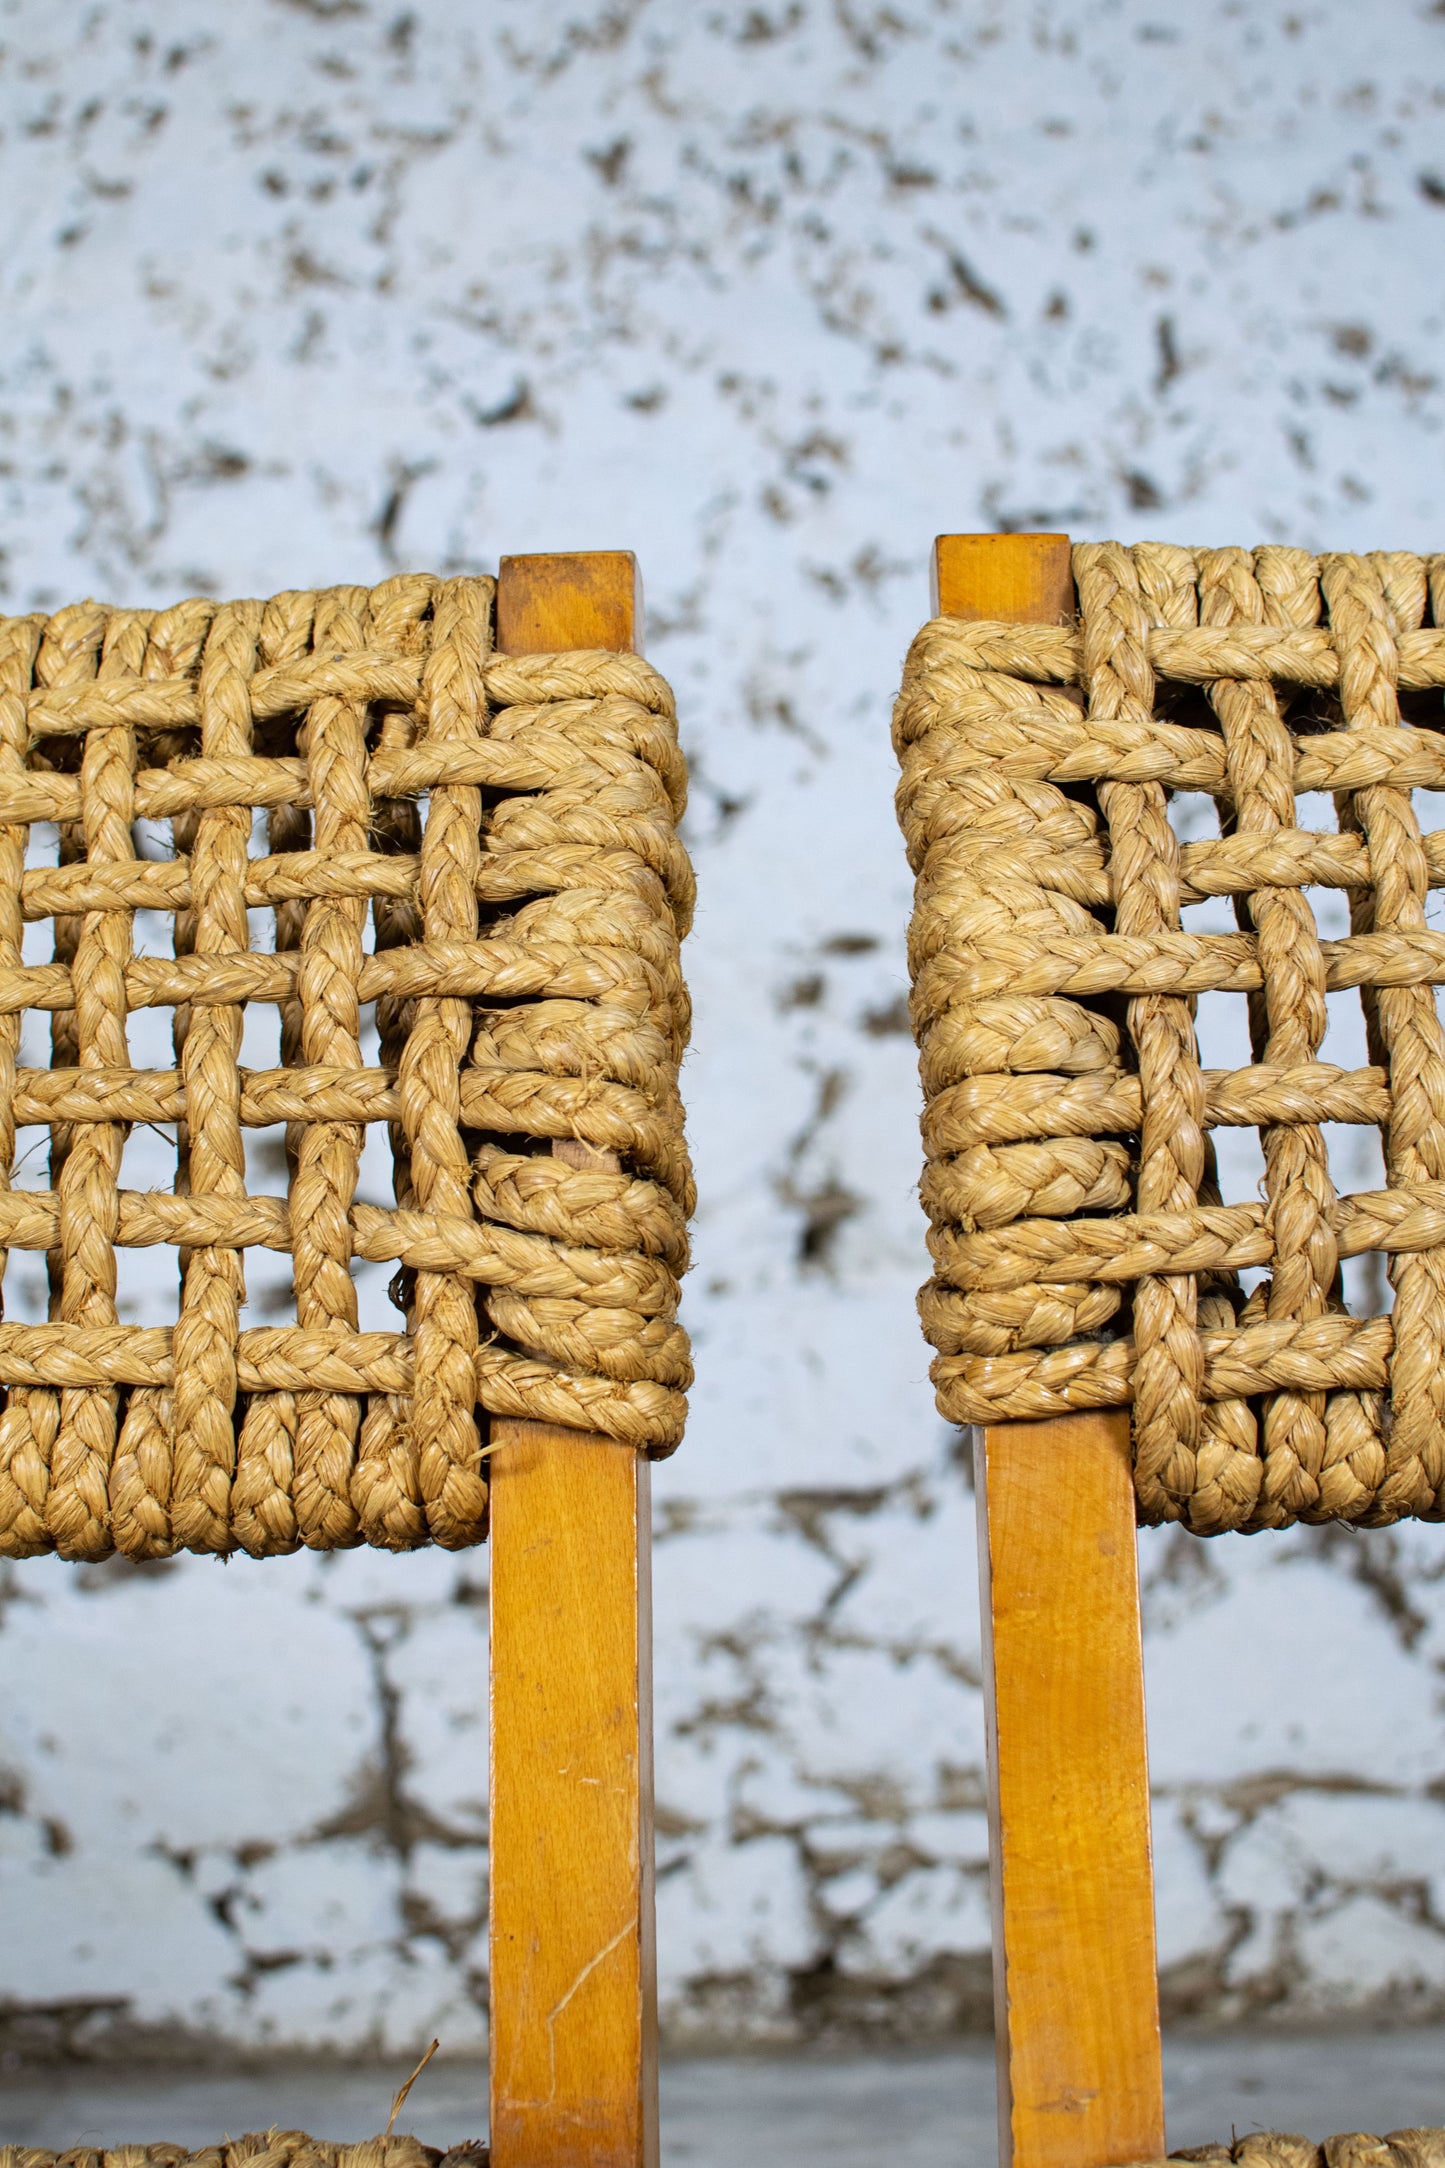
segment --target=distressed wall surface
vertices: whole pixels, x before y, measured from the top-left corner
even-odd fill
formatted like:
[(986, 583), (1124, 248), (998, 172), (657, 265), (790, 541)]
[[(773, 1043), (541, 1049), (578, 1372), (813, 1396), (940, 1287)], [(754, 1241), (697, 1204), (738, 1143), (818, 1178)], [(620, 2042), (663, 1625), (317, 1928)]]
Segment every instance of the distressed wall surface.
[[(933, 1416), (911, 1298), (924, 1266), (902, 944), (909, 888), (893, 821), (886, 717), (936, 529), (1008, 525), (1207, 542), (1439, 547), (1445, 244), (1445, 12), (1410, 0), (1056, 0), (490, 0), (7, 0), (0, 7), (0, 533), (4, 608), (52, 606), (84, 591), (136, 603), (493, 564), (501, 550), (631, 545), (643, 555), (653, 655), (679, 688), (695, 782), (697, 1043), (686, 1075), (703, 1202), (689, 1306), (701, 1370), (690, 1441), (657, 1480), (661, 1953), (672, 2036), (796, 2039), (851, 2026), (915, 2035), (986, 2020), (987, 1916), (971, 1496), (953, 1441)], [(17, 2049), (212, 2035), (257, 2046), (476, 2045), (485, 2029), (485, 1558), (349, 1556), (271, 1564), (19, 1569), (5, 1575), (0, 1623), (0, 1992)], [(1199, 1544), (1164, 1532), (1145, 1537), (1162, 1956), (1171, 2007), (1211, 2015), (1445, 2010), (1445, 1549), (1436, 1529)], [(39, 1299), (33, 1266), (13, 1262), (12, 1315)], [(1247, 1139), (1225, 1180), (1252, 1192)]]

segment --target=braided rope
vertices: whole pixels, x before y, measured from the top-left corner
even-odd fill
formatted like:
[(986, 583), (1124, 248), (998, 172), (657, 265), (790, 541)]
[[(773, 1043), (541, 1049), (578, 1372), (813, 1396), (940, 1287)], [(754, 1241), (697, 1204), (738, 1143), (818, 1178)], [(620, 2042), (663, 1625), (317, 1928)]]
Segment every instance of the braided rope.
[[(0, 1555), (127, 1556), (473, 1544), (485, 1535), (485, 1436), (477, 1412), (560, 1422), (660, 1454), (680, 1439), (691, 1366), (676, 1311), (693, 1195), (676, 1076), (690, 1021), (677, 950), (691, 913), (692, 873), (676, 832), (687, 789), (669, 689), (639, 657), (596, 652), (511, 658), (491, 652), (492, 582), (415, 576), (256, 603), (187, 602), (159, 614), (78, 607), (0, 626), (0, 1251), (44, 1251), (53, 1291), (48, 1325), (0, 1324)], [(182, 1272), (175, 1322), (121, 1323), (116, 1312), (116, 1251), (165, 1246)], [(244, 1326), (246, 1248), (288, 1252), (294, 1262), (295, 1324)], [(123, 1140), (136, 1122), (177, 1125), (175, 1194), (122, 1187)], [(404, 1331), (358, 1331), (354, 1259), (396, 1263)], [(285, 1125), (289, 1195), (247, 1190), (245, 1137)], [(126, 1019), (148, 1007), (173, 1010), (174, 1068), (133, 1067)], [(365, 1128), (381, 1121), (392, 1142), (395, 1209), (357, 1200)], [(244, 1013), (253, 1002), (279, 1010), (281, 1067), (254, 1071), (240, 1064)], [(51, 1135), (51, 1187), (12, 1188), (18, 1131), (37, 1124)], [(172, 956), (137, 955), (131, 932), (139, 909), (172, 915)], [(24, 1011), (50, 1012), (51, 1067), (19, 1062)], [(175, 854), (160, 861), (137, 854), (134, 821), (168, 820)], [(621, 1169), (574, 1166), (548, 1149), (566, 1138), (617, 1156)], [(25, 866), (30, 827), (59, 823), (57, 863)], [(24, 924), (49, 920), (54, 961), (23, 961)], [(248, 912), (273, 914), (274, 949), (253, 950)], [(363, 1058), (363, 1008), (375, 1003), (381, 1065)], [(266, 851), (250, 856), (255, 813), (265, 815)]]
[[(1206, 1533), (1336, 1519), (1369, 1524), (1445, 1515), (1445, 1042), (1432, 989), (1445, 981), (1445, 937), (1426, 923), (1428, 891), (1445, 886), (1445, 833), (1421, 833), (1409, 792), (1445, 784), (1445, 735), (1401, 716), (1399, 693), (1445, 687), (1445, 631), (1426, 624), (1427, 586), (1445, 624), (1445, 560), (1105, 543), (1074, 549), (1079, 621), (1064, 627), (934, 620), (913, 642), (895, 715), (899, 814), (917, 884), (910, 940), (912, 1011), (925, 1097), (923, 1186), (935, 1274), (919, 1298), (941, 1412), (956, 1422), (1002, 1421), (1132, 1403), (1139, 1515)], [(1247, 996), (1253, 1063), (1230, 1073), (1200, 1067), (1193, 997), (1208, 990)], [(1323, 1123), (1376, 1124), (1385, 1136), (1387, 1189), (1366, 1196), (1336, 1195)], [(1228, 1123), (1259, 1126), (1265, 1166), (1262, 1205), (1221, 1205), (1208, 1132)], [(1360, 989), (1370, 1066), (1349, 1072), (1321, 1060), (1328, 991)], [(1351, 1318), (1340, 1297), (1339, 1260), (1372, 1250), (1389, 1259), (1393, 1315)], [(1171, 797), (1187, 790), (1215, 799), (1219, 838), (1180, 845), (1169, 817)], [(1186, 932), (1180, 909), (1212, 895), (1234, 898), (1237, 934)], [(1321, 939), (1306, 891), (1321, 886), (1349, 893), (1349, 938)], [(1316, 835), (1297, 826), (1298, 794), (1333, 792), (1339, 832)], [(1248, 1266), (1269, 1273), (1245, 1303), (1235, 1275)], [(1308, 690), (1308, 711), (1292, 734), (1288, 704)]]
[[(1183, 2148), (1168, 2156), (1168, 2162), (1194, 2162), (1206, 2168), (1445, 2168), (1445, 2130), (1438, 2128), (1405, 2128), (1381, 2137), (1362, 2132), (1345, 2132), (1326, 2139), (1318, 2146), (1297, 2134), (1252, 2130), (1226, 2144)], [(1131, 2164), (1131, 2168), (1168, 2168), (1165, 2161)]]
[(471, 2141), (447, 2151), (423, 2145), (415, 2137), (389, 2134), (358, 2143), (339, 2143), (314, 2139), (301, 2132), (273, 2129), (192, 2151), (177, 2144), (127, 2145), (105, 2148), (80, 2145), (63, 2152), (18, 2145), (0, 2146), (0, 2168), (486, 2168), (487, 2147)]

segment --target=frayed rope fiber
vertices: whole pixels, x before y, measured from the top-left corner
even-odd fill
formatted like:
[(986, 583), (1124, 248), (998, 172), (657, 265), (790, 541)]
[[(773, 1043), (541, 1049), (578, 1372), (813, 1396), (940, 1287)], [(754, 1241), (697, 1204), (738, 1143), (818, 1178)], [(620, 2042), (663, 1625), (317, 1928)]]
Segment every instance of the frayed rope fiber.
[[(678, 960), (694, 890), (677, 829), (687, 786), (669, 687), (640, 657), (596, 651), (508, 658), (492, 652), (493, 581), (406, 576), (383, 584), (133, 612), (88, 604), (0, 623), (0, 1245), (48, 1253), (51, 1322), (0, 1325), (0, 1556), (99, 1557), (474, 1544), (485, 1536), (485, 1443), (477, 1412), (558, 1422), (662, 1455), (680, 1439), (691, 1363), (676, 1311), (693, 1194), (676, 1079), (690, 1016)], [(241, 1329), (249, 1246), (290, 1253), (296, 1322)], [(122, 1146), (134, 1123), (176, 1125), (174, 1193), (121, 1188)], [(118, 1322), (116, 1246), (158, 1247), (154, 1323)], [(352, 1259), (395, 1262), (400, 1331), (359, 1331)], [(153, 1006), (172, 1010), (174, 1066), (139, 1071), (129, 1057), (127, 1016)], [(385, 1210), (355, 1196), (366, 1124), (387, 1124), (396, 1202)], [(246, 1185), (246, 1132), (284, 1128), (287, 1194), (255, 1194)], [(18, 1128), (49, 1130), (49, 1188), (11, 1187)], [(278, 1066), (241, 1067), (242, 1019), (263, 1005), (276, 1013)], [(50, 1068), (20, 1064), (25, 1011), (49, 1012)], [(137, 912), (169, 917), (171, 955), (137, 953)], [(50, 922), (54, 960), (23, 961), (25, 922)], [(379, 1065), (362, 1060), (363, 1010), (374, 1003)], [(58, 823), (59, 849), (40, 850), (39, 823)]]
[[(1177, 1521), (1199, 1534), (1337, 1520), (1368, 1525), (1445, 1516), (1445, 1041), (1433, 990), (1445, 980), (1445, 933), (1429, 922), (1430, 891), (1445, 886), (1445, 832), (1423, 832), (1411, 791), (1445, 789), (1445, 558), (1099, 543), (1074, 548), (1078, 620), (1067, 627), (935, 619), (914, 640), (895, 712), (899, 813), (917, 883), (910, 941), (912, 1012), (925, 1096), (923, 1185), (935, 1274), (919, 1298), (940, 1411), (956, 1423), (1001, 1422), (1132, 1404), (1137, 1503), (1144, 1522)], [(1195, 997), (1237, 992), (1247, 1004), (1252, 1062), (1232, 1071), (1201, 1066)], [(1265, 1170), (1259, 1202), (1221, 1204), (1210, 1131), (1225, 1123), (1259, 1127)], [(1384, 1144), (1385, 1188), (1341, 1196), (1332, 1179), (1325, 1124), (1378, 1127)], [(1369, 1066), (1348, 1071), (1321, 1060), (1329, 994), (1349, 988), (1362, 1001)], [(1390, 1315), (1350, 1316), (1341, 1297), (1340, 1259), (1380, 1252), (1395, 1296)], [(1322, 940), (1308, 893), (1326, 887), (1349, 895), (1349, 936)], [(1183, 907), (1229, 897), (1237, 931), (1185, 931)], [(1332, 793), (1334, 824), (1300, 825), (1302, 793)], [(1181, 843), (1178, 812), (1191, 793), (1214, 833)], [(1265, 1273), (1245, 1301), (1239, 1271)]]

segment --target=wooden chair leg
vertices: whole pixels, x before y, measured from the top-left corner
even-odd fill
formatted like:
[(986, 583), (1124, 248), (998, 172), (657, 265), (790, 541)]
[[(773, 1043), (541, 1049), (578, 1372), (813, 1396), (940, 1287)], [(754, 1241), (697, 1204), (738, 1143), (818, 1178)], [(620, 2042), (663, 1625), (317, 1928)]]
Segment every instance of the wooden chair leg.
[[(988, 1427), (974, 1432), (988, 1734), (1000, 2168), (1104, 2168), (1165, 2153), (1136, 1532), (1128, 1414), (1122, 1411)], [(1067, 536), (942, 536), (935, 557), (937, 609), (964, 618), (1058, 623), (1074, 606)]]
[(1162, 2156), (1165, 2148), (1134, 1502), (1128, 1415), (1109, 1413), (992, 1427), (975, 1433), (990, 1797), (990, 1841), (1001, 2168), (1094, 2168)]
[[(490, 2136), (495, 2168), (655, 2168), (657, 2157), (656, 1992), (654, 1936), (650, 1576), (650, 1467), (640, 1454), (605, 1438), (533, 1422), (495, 1420), (491, 1427)], [(634, 647), (640, 636), (634, 561), (627, 552), (503, 559), (498, 589), (498, 648), (511, 653)], [(567, 1143), (558, 1156), (616, 1166), (616, 1158)]]

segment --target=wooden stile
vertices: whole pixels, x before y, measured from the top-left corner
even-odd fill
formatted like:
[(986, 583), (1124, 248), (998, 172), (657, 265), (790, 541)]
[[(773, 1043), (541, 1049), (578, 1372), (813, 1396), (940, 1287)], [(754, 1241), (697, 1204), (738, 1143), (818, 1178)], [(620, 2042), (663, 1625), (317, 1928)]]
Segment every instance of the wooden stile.
[[(603, 1437), (534, 1422), (494, 1419), (491, 1426), (491, 1564), (490, 2143), (495, 2168), (655, 2168), (657, 2157), (656, 1990), (654, 1937), (650, 1571), (650, 1465), (643, 1455)], [(510, 654), (641, 645), (637, 568), (629, 552), (503, 558), (497, 592), (497, 647)], [(618, 1165), (616, 1158), (568, 1141), (553, 1150), (576, 1164)]]
[(1055, 534), (1013, 534), (1009, 535), (947, 535), (936, 539), (932, 575), (933, 604), (937, 613), (971, 621), (987, 620), (1058, 624), (1073, 615), (1074, 594), (1069, 537)]
[(989, 1754), (990, 1832), (1001, 2168), (1096, 2168), (1161, 2156), (1165, 2151), (1133, 1480), (1127, 1411), (983, 1428), (974, 1433)]
[(640, 578), (632, 552), (591, 552), (502, 557), (496, 595), (496, 648), (503, 654), (555, 653), (570, 649), (603, 649), (615, 652), (640, 652), (642, 631)]
[[(1000, 2168), (1102, 2168), (1163, 2155), (1165, 2147), (1136, 1533), (1128, 1412), (1120, 1410), (974, 1430), (988, 1735)], [(968, 619), (1059, 622), (1074, 608), (1069, 540), (1063, 535), (941, 536), (935, 551), (935, 609)]]

